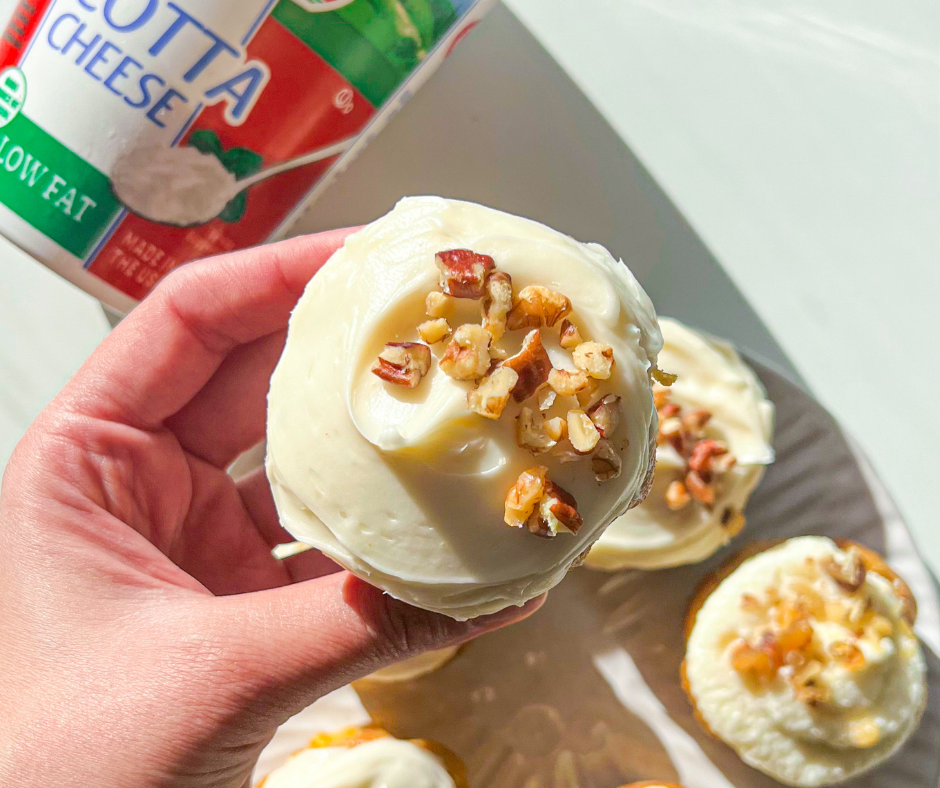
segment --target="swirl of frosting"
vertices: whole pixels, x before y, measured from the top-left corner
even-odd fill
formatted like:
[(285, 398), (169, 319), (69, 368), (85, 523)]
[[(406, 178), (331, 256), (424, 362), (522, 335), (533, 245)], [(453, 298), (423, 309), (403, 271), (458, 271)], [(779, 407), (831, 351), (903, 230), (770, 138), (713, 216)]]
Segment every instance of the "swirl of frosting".
[(644, 502), (615, 521), (595, 544), (585, 562), (588, 567), (610, 571), (627, 567), (653, 569), (702, 561), (730, 540), (743, 527), (743, 508), (775, 454), (771, 444), (775, 411), (759, 380), (731, 345), (700, 333), (671, 318), (659, 318), (664, 342), (658, 361), (660, 368), (678, 376), (667, 392), (670, 407), (681, 408), (683, 413), (707, 411), (710, 415), (701, 438), (721, 441), (736, 461), (715, 483), (715, 501), (706, 506), (690, 499), (678, 510), (668, 504), (669, 485), (685, 476), (686, 461), (669, 442), (661, 440), (657, 450), (657, 464), (653, 486)]
[(844, 548), (825, 537), (794, 538), (745, 561), (719, 584), (697, 612), (688, 641), (685, 668), (687, 690), (702, 719), (715, 734), (735, 749), (747, 763), (789, 785), (826, 786), (867, 770), (896, 750), (916, 727), (926, 701), (925, 660), (912, 628), (915, 611), (909, 590), (874, 553), (849, 544)]
[(318, 747), (305, 749), (293, 755), (288, 761), (265, 778), (262, 788), (455, 788), (456, 783), (439, 759), (433, 754), (410, 742), (387, 737), (349, 747)]
[[(644, 495), (653, 459), (649, 453), (656, 425), (649, 375), (662, 342), (652, 304), (629, 270), (598, 245), (580, 243), (538, 223), (470, 203), (423, 196), (403, 199), (393, 211), (350, 237), (309, 284), (292, 315), (285, 350), (272, 378), (269, 396), (267, 472), (283, 526), (297, 539), (317, 548), (360, 577), (411, 604), (463, 619), (521, 604), (553, 587), (613, 520)], [(391, 386), (370, 371), (386, 343), (415, 340), (415, 326), (425, 318), (425, 297), (439, 286), (435, 254), (456, 247), (491, 256), (499, 270), (510, 274), (516, 291), (529, 285), (547, 286), (571, 299), (571, 316), (585, 336), (611, 347), (615, 364), (599, 393), (612, 392), (623, 402), (617, 444), (622, 464), (619, 477), (598, 485), (589, 462), (566, 462), (551, 453), (534, 457), (517, 444), (513, 402), (500, 420), (486, 419), (467, 409), (472, 383), (444, 374), (438, 363), (445, 343), (433, 344), (430, 369), (418, 388)], [(576, 499), (582, 525), (576, 532), (545, 539), (504, 523), (505, 496), (525, 469), (546, 465), (550, 478)], [(481, 322), (480, 301), (453, 298), (454, 325)], [(541, 330), (553, 366), (574, 369), (553, 328)], [(509, 356), (519, 351), (525, 331), (509, 331), (495, 344)]]

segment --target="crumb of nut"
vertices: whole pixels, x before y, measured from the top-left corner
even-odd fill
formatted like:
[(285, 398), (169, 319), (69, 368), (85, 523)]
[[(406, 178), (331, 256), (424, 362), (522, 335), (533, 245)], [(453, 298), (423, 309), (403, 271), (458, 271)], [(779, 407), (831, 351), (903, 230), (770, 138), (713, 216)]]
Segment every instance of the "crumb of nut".
[(565, 418), (559, 417), (553, 417), (545, 421), (543, 426), (545, 431), (550, 438), (557, 442), (563, 440), (567, 435), (567, 422)]
[(546, 538), (552, 538), (562, 531), (576, 534), (583, 524), (583, 520), (577, 509), (577, 504), (573, 496), (552, 481), (546, 479), (544, 492), (537, 508), (530, 517), (526, 524), (527, 528), (531, 533)]
[(599, 432), (590, 418), (584, 411), (576, 409), (567, 412), (568, 437), (575, 451), (581, 454), (587, 454), (594, 449), (601, 437)]
[(524, 405), (516, 419), (516, 444), (535, 455), (548, 451), (556, 445), (558, 438), (554, 438), (547, 432), (543, 415)]
[(713, 505), (715, 499), (715, 493), (714, 486), (706, 482), (702, 476), (694, 470), (690, 470), (685, 477), (685, 485), (692, 497), (697, 501), (707, 506)]
[(729, 507), (724, 510), (721, 519), (721, 524), (729, 538), (737, 535), (743, 528), (746, 522), (745, 517), (741, 511), (734, 510)]
[(440, 271), (440, 288), (446, 294), (457, 298), (478, 299), (484, 298), (486, 277), (495, 269), (495, 263), (492, 257), (465, 249), (439, 251), (435, 256), (435, 263)]
[(576, 398), (579, 404), (583, 408), (588, 407), (593, 399), (596, 392), (599, 386), (598, 380), (589, 377), (587, 386), (576, 393)]
[(775, 652), (769, 644), (762, 642), (757, 648), (745, 641), (741, 640), (736, 643), (731, 652), (731, 665), (738, 673), (751, 676), (758, 679), (769, 680), (774, 676), (779, 666)]
[(552, 367), (551, 361), (543, 345), (540, 332), (536, 329), (528, 333), (523, 341), (522, 347), (519, 353), (505, 360), (502, 365), (515, 369), (520, 379), (512, 393), (515, 400), (520, 403), (532, 396), (549, 378)]
[(679, 480), (674, 480), (668, 486), (665, 495), (666, 506), (673, 511), (678, 511), (682, 509), (691, 502), (691, 495), (683, 482)]
[(511, 276), (507, 273), (502, 271), (495, 271), (487, 277), (485, 285), (485, 293), (483, 303), (483, 326), (491, 333), (494, 341), (499, 340), (505, 332), (508, 314), (512, 307), (513, 296)]
[(679, 436), (682, 429), (681, 420), (675, 416), (660, 420), (658, 431), (657, 442), (661, 443), (675, 436)]
[(491, 344), (490, 350), (490, 354), (491, 358), (498, 361), (502, 361), (507, 359), (509, 355), (505, 348), (499, 347)]
[(440, 369), (456, 380), (475, 380), (483, 377), (489, 370), (491, 362), (489, 351), (491, 336), (482, 326), (468, 324), (458, 327), (439, 362)]
[(431, 345), (441, 341), (448, 336), (451, 332), (450, 326), (445, 318), (437, 318), (422, 323), (418, 325), (417, 330), (420, 338), (425, 342)]
[(655, 389), (653, 393), (654, 405), (657, 410), (669, 403), (671, 396), (671, 392), (667, 389)]
[(710, 420), (713, 414), (710, 411), (703, 409), (696, 409), (681, 413), (681, 419), (683, 428), (696, 437), (701, 437), (704, 433), (704, 428)]
[(714, 458), (719, 457), (728, 453), (728, 447), (723, 443), (719, 441), (709, 439), (697, 441), (693, 447), (692, 452), (687, 462), (690, 469), (701, 474), (706, 474), (712, 471), (712, 465)]
[(551, 327), (571, 312), (571, 302), (562, 294), (539, 285), (530, 285), (521, 290), (514, 305), (507, 318), (507, 329), (516, 330), (526, 328)]
[(853, 593), (859, 590), (865, 582), (866, 576), (866, 570), (855, 550), (850, 549), (845, 555), (844, 561), (840, 563), (830, 556), (823, 559), (822, 566), (826, 572), (841, 588), (849, 593)]
[(854, 746), (858, 748), (865, 749), (873, 747), (878, 744), (881, 739), (881, 730), (875, 721), (871, 719), (855, 720), (849, 723), (849, 736)]
[(600, 399), (586, 410), (587, 414), (591, 419), (603, 438), (611, 438), (618, 428), (622, 413), (620, 396), (609, 394)]
[(555, 402), (557, 394), (549, 385), (543, 385), (536, 393), (537, 404), (540, 411), (546, 411), (550, 409)]
[(571, 350), (583, 342), (579, 329), (566, 318), (561, 322), (559, 341), (562, 348)]
[(387, 382), (410, 388), (416, 387), (420, 381), (429, 371), (431, 362), (431, 354), (429, 346), (419, 343), (405, 342), (403, 343), (387, 343), (370, 370), (374, 374)]
[(548, 469), (543, 466), (536, 466), (523, 472), (509, 491), (505, 499), (504, 516), (504, 522), (511, 527), (523, 527), (538, 505), (545, 489), (546, 476)]
[(498, 367), (485, 377), (478, 387), (468, 392), (467, 399), (470, 409), (474, 412), (489, 419), (498, 420), (508, 402), (512, 388), (516, 385), (518, 377), (514, 370), (504, 367)]
[(426, 312), (429, 317), (434, 318), (440, 318), (445, 317), (451, 312), (452, 304), (452, 299), (441, 292), (433, 291), (428, 294), (426, 298)]
[(565, 396), (573, 396), (589, 387), (590, 380), (586, 372), (579, 370), (574, 371), (559, 369), (552, 369), (549, 373), (547, 380), (549, 385), (558, 395)]
[(829, 652), (833, 659), (841, 664), (849, 670), (858, 670), (865, 667), (866, 661), (864, 654), (858, 646), (852, 643), (841, 641), (837, 641), (829, 644)]
[(593, 379), (608, 379), (615, 362), (612, 347), (604, 343), (594, 342), (583, 342), (574, 349), (572, 356), (575, 367), (588, 373)]
[(622, 459), (607, 440), (601, 439), (596, 446), (592, 458), (592, 469), (598, 482), (603, 482), (620, 477), (622, 466)]
[(677, 380), (678, 376), (674, 374), (668, 373), (660, 369), (654, 364), (650, 369), (650, 377), (658, 383), (666, 387), (671, 386)]

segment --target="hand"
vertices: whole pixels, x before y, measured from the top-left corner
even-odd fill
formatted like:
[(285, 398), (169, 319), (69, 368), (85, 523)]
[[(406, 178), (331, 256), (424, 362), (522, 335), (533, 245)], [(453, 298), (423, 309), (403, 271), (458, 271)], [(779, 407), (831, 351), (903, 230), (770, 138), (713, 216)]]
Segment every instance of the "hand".
[(247, 786), (256, 757), (280, 723), (327, 692), (383, 666), (431, 648), (458, 643), (532, 613), (541, 601), (463, 624), (396, 601), (345, 572), (312, 550), (281, 563), (270, 557), (271, 546), (291, 539), (280, 527), (263, 471), (235, 483), (225, 470), (235, 457), (264, 437), (267, 383), (282, 349), (289, 314), (305, 285), (350, 231), (338, 231), (288, 241), (185, 266), (171, 275), (113, 331), (52, 403), (40, 414), (16, 449), (3, 477), (0, 511), (0, 785), (34, 786), (214, 786), (236, 788)]

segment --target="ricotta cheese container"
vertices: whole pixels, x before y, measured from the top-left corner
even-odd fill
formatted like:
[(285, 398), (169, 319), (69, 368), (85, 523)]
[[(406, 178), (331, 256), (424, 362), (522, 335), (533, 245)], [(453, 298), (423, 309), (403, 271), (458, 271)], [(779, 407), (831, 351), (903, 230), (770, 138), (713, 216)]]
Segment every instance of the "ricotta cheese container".
[(250, 246), (278, 237), (419, 87), (480, 17), (493, 0), (138, 0), (20, 0), (0, 39), (0, 233), (43, 263), (113, 308), (126, 312), (174, 267), (195, 259)]

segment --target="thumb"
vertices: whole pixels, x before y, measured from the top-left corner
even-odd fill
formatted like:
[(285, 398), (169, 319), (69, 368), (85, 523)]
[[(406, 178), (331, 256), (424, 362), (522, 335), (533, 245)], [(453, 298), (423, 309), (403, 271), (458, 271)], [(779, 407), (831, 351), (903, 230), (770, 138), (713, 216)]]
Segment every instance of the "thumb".
[(233, 648), (233, 661), (239, 664), (237, 680), (244, 685), (239, 689), (254, 700), (255, 711), (277, 725), (328, 692), (383, 667), (429, 650), (458, 644), (531, 615), (544, 603), (544, 596), (531, 600), (523, 607), (510, 607), (496, 613), (463, 622), (401, 602), (345, 571), (274, 589), (211, 600), (216, 609), (211, 617), (224, 649)]

